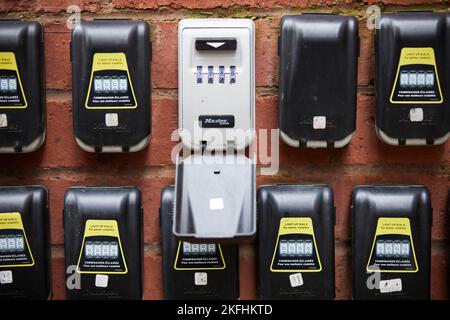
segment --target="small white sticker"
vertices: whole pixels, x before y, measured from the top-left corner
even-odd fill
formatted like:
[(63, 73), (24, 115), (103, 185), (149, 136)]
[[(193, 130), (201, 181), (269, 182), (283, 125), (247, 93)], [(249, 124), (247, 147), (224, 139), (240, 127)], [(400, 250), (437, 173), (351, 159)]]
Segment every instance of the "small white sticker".
[(0, 274), (0, 284), (8, 284), (13, 283), (13, 278), (12, 271), (8, 270), (4, 271), (1, 271)]
[(313, 128), (316, 129), (325, 129), (326, 127), (326, 117), (324, 116), (317, 116), (313, 117)]
[(107, 288), (108, 286), (108, 282), (109, 278), (108, 275), (97, 274), (95, 280), (95, 286), (101, 288)]
[(211, 198), (210, 201), (210, 210), (220, 210), (224, 209), (224, 205), (223, 198)]
[(0, 114), (0, 127), (3, 128), (8, 126), (8, 124), (7, 115), (5, 114)]
[(395, 279), (380, 281), (380, 285), (379, 288), (381, 293), (401, 292), (402, 290), (402, 281), (400, 278), (396, 278), (398, 279)]
[(423, 109), (421, 108), (414, 108), (410, 109), (410, 121), (413, 122), (419, 122), (423, 121), (424, 117), (423, 113)]
[(116, 127), (119, 125), (118, 118), (118, 114), (116, 113), (108, 113), (106, 114), (105, 115), (105, 123), (107, 127)]
[(198, 286), (203, 286), (207, 285), (208, 280), (207, 279), (207, 273), (205, 272), (196, 272), (195, 275), (195, 285)]
[(300, 273), (297, 273), (289, 275), (289, 279), (290, 281), (291, 287), (298, 287), (303, 285), (304, 284), (302, 274)]

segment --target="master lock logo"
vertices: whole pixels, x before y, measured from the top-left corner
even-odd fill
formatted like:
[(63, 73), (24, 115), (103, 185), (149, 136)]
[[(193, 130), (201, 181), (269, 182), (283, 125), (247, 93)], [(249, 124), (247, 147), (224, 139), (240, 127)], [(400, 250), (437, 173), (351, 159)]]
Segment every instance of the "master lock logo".
[(233, 128), (235, 125), (235, 119), (233, 115), (224, 115), (220, 116), (199, 116), (199, 123), (202, 128)]

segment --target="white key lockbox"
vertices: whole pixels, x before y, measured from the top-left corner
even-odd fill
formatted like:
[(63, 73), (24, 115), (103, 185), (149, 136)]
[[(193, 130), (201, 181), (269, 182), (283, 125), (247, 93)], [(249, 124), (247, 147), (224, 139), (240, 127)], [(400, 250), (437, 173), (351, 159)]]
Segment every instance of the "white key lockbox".
[(244, 149), (251, 143), (254, 134), (255, 86), (254, 55), (255, 29), (253, 21), (248, 19), (186, 19), (179, 22), (179, 124), (181, 140), (186, 148), (198, 150), (204, 147), (208, 149), (223, 149), (232, 147), (238, 150)]
[(194, 153), (186, 158), (177, 160), (173, 232), (177, 238), (187, 240), (235, 241), (253, 237), (256, 231), (256, 179), (255, 162), (245, 155), (245, 150), (253, 141), (255, 124), (255, 29), (253, 21), (248, 19), (187, 19), (179, 22), (179, 132), (184, 148)]

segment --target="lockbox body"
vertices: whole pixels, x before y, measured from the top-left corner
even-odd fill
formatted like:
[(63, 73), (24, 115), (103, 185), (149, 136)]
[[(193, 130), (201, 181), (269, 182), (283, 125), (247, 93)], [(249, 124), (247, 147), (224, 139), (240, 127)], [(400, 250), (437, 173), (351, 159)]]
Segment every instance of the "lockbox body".
[[(66, 278), (67, 280), (66, 294), (68, 299), (122, 299), (143, 299), (143, 214), (141, 206), (141, 193), (138, 187), (73, 187), (66, 192), (63, 218), (64, 226)], [(74, 285), (76, 281), (78, 275), (79, 283), (78, 289)]]
[(46, 105), (44, 81), (44, 58), (42, 26), (38, 22), (11, 20), (0, 20), (0, 153), (28, 153), (36, 150), (44, 143), (46, 130)]
[(239, 292), (238, 245), (224, 245), (216, 243), (193, 243), (178, 240), (172, 232), (174, 209), (175, 186), (166, 186), (161, 193), (160, 220), (162, 237), (163, 280), (164, 284), (164, 298), (171, 300), (180, 299), (184, 300), (197, 299), (210, 299), (231, 300), (239, 298)]
[(51, 281), (50, 270), (51, 266), (50, 253), (50, 234), (48, 204), (48, 193), (46, 188), (42, 186), (2, 186), (0, 190), (0, 299), (25, 299), (40, 300), (49, 299), (51, 294)]
[(284, 16), (281, 21), (279, 44), (280, 74), (279, 101), (279, 121), (280, 135), (283, 141), (292, 147), (331, 148), (341, 148), (349, 143), (355, 131), (356, 123), (356, 115), (357, 65), (359, 53), (358, 23), (355, 17), (330, 14), (303, 14)]
[(258, 188), (259, 239), (259, 291), (261, 299), (331, 299), (335, 298), (334, 243), (335, 212), (332, 189), (326, 185), (266, 185)]
[(352, 198), (352, 223), (353, 295), (353, 299), (430, 299), (431, 231), (432, 219), (432, 212), (430, 196), (426, 186), (373, 186), (367, 185), (354, 187)]
[(256, 232), (256, 186), (255, 161), (248, 158), (245, 154), (245, 150), (253, 140), (255, 124), (255, 27), (253, 21), (248, 19), (188, 19), (180, 21), (178, 30), (179, 42), (179, 132), (184, 148), (194, 154), (177, 159), (173, 232), (177, 238), (187, 241), (223, 242), (228, 241), (235, 242), (253, 237)]
[(77, 141), (81, 148), (89, 152), (132, 152), (142, 150), (150, 142), (151, 124), (151, 90), (150, 77), (151, 43), (148, 23), (144, 21), (118, 20), (95, 20), (76, 23), (72, 33), (71, 52), (73, 87), (73, 115), (74, 133)]
[(199, 150), (203, 147), (210, 149), (225, 149), (231, 147), (237, 150), (245, 149), (251, 142), (254, 135), (255, 117), (255, 26), (251, 19), (185, 19), (180, 21), (178, 30), (179, 96), (179, 133), (184, 146), (189, 149)]
[(450, 14), (446, 13), (416, 12), (406, 12), (391, 14), (382, 14), (379, 20), (379, 27), (376, 31), (375, 43), (376, 57), (376, 74), (375, 78), (376, 92), (376, 130), (380, 139), (389, 145), (435, 145), (444, 143), (450, 135), (450, 98), (448, 94), (450, 87), (450, 70), (447, 66), (447, 62), (450, 58), (448, 47), (450, 41), (447, 36), (450, 31)]

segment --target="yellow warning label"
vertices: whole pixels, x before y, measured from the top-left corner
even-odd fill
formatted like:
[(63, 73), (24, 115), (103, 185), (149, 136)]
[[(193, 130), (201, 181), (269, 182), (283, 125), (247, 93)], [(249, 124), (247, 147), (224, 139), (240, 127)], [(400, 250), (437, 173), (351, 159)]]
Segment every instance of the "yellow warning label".
[(316, 242), (312, 219), (308, 217), (287, 217), (281, 219), (270, 270), (273, 272), (322, 272), (322, 267), (320, 257)]
[(174, 263), (174, 269), (179, 271), (186, 270), (222, 270), (226, 269), (226, 263), (223, 254), (221, 245), (212, 243), (191, 243), (183, 241), (179, 241), (176, 257)]
[(32, 267), (35, 263), (28, 241), (20, 213), (16, 212), (12, 213), (0, 213), (0, 268), (9, 267), (7, 268), (18, 267)]
[(430, 47), (425, 47), (421, 48), (402, 48), (396, 75), (390, 98), (390, 102), (394, 104), (439, 104), (443, 102), (443, 97), (435, 58), (434, 49)]
[(95, 274), (124, 274), (128, 273), (126, 261), (121, 242), (117, 220), (87, 220), (86, 222), (83, 240), (77, 266), (78, 273)]
[(125, 53), (95, 53), (93, 57), (92, 68), (85, 105), (86, 109), (133, 109), (137, 108), (137, 102), (128, 67), (127, 60)]
[(20, 75), (15, 55), (13, 52), (0, 52), (0, 109), (24, 109), (28, 106), (26, 97), (24, 92)]
[(376, 230), (370, 256), (368, 261), (367, 268), (367, 272), (382, 272), (405, 273), (414, 273), (419, 271), (417, 263), (409, 218), (379, 218), (377, 224)]

